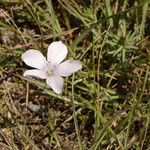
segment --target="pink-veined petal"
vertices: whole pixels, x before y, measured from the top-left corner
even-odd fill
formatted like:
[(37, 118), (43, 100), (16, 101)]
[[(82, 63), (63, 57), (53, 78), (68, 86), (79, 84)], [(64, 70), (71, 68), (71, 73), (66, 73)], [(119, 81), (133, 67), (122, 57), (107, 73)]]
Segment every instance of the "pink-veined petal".
[(42, 70), (33, 69), (31, 70), (26, 70), (23, 75), (24, 76), (37, 77), (35, 78), (46, 79), (47, 77), (47, 76), (46, 72)]
[(66, 61), (62, 63), (59, 65), (58, 66), (55, 71), (55, 74), (61, 76), (69, 76), (75, 72), (81, 69), (82, 67), (82, 63), (80, 61), (76, 60), (66, 60)]
[(64, 80), (62, 77), (58, 76), (50, 76), (52, 77), (48, 77), (46, 80), (46, 82), (54, 91), (55, 92), (58, 94), (62, 93), (62, 91)]
[(56, 41), (58, 42), (54, 42), (49, 45), (48, 49), (47, 58), (48, 62), (49, 62), (54, 65), (57, 65), (63, 61), (66, 56), (68, 51), (67, 50), (66, 44), (65, 46), (61, 41)]
[(45, 57), (43, 55), (40, 51), (31, 49), (22, 54), (22, 59), (27, 65), (37, 69), (43, 69), (45, 67), (46, 61)]

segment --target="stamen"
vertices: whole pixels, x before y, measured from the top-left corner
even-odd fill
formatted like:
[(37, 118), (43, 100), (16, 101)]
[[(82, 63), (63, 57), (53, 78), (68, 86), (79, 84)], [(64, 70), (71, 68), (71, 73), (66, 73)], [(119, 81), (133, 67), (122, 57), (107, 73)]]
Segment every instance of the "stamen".
[(47, 71), (47, 74), (49, 77), (53, 75), (53, 72), (49, 71)]

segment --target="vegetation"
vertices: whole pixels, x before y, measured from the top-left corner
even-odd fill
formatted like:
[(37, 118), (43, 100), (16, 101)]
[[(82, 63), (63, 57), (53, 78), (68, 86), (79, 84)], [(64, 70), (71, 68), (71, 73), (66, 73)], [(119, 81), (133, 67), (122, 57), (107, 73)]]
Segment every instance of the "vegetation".
[[(149, 0), (133, 0), (131, 1), (123, 0), (43, 0), (0, 0), (0, 82), (0, 149), (5, 150), (84, 150), (150, 150), (150, 147), (150, 49), (150, 13)], [(65, 83), (63, 93), (59, 95), (53, 92), (46, 84), (44, 80), (40, 80), (33, 78), (27, 78), (23, 77), (23, 73), (28, 67), (21, 59), (21, 54), (31, 48), (39, 50), (46, 56), (48, 46), (51, 42), (60, 40), (67, 45), (69, 52), (67, 57), (79, 60), (83, 63), (83, 68), (79, 71), (70, 77), (65, 78)]]

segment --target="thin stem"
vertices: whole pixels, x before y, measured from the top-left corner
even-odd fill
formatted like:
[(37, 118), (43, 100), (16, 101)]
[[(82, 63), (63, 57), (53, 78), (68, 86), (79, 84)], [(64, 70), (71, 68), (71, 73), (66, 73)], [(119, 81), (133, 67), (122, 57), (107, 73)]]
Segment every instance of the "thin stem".
[(79, 146), (80, 150), (84, 150), (83, 149), (81, 141), (80, 133), (79, 128), (77, 117), (76, 115), (77, 115), (74, 103), (74, 76), (73, 74), (72, 81), (72, 100), (71, 98), (72, 102), (73, 113), (75, 128), (76, 132)]

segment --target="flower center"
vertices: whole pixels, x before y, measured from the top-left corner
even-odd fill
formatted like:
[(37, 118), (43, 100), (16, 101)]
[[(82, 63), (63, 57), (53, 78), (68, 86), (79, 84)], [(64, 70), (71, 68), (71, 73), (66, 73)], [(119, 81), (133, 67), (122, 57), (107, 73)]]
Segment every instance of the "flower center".
[(54, 67), (49, 63), (47, 63), (44, 69), (48, 77), (51, 77), (54, 73)]
[(49, 70), (46, 72), (49, 77), (53, 75), (53, 72)]

